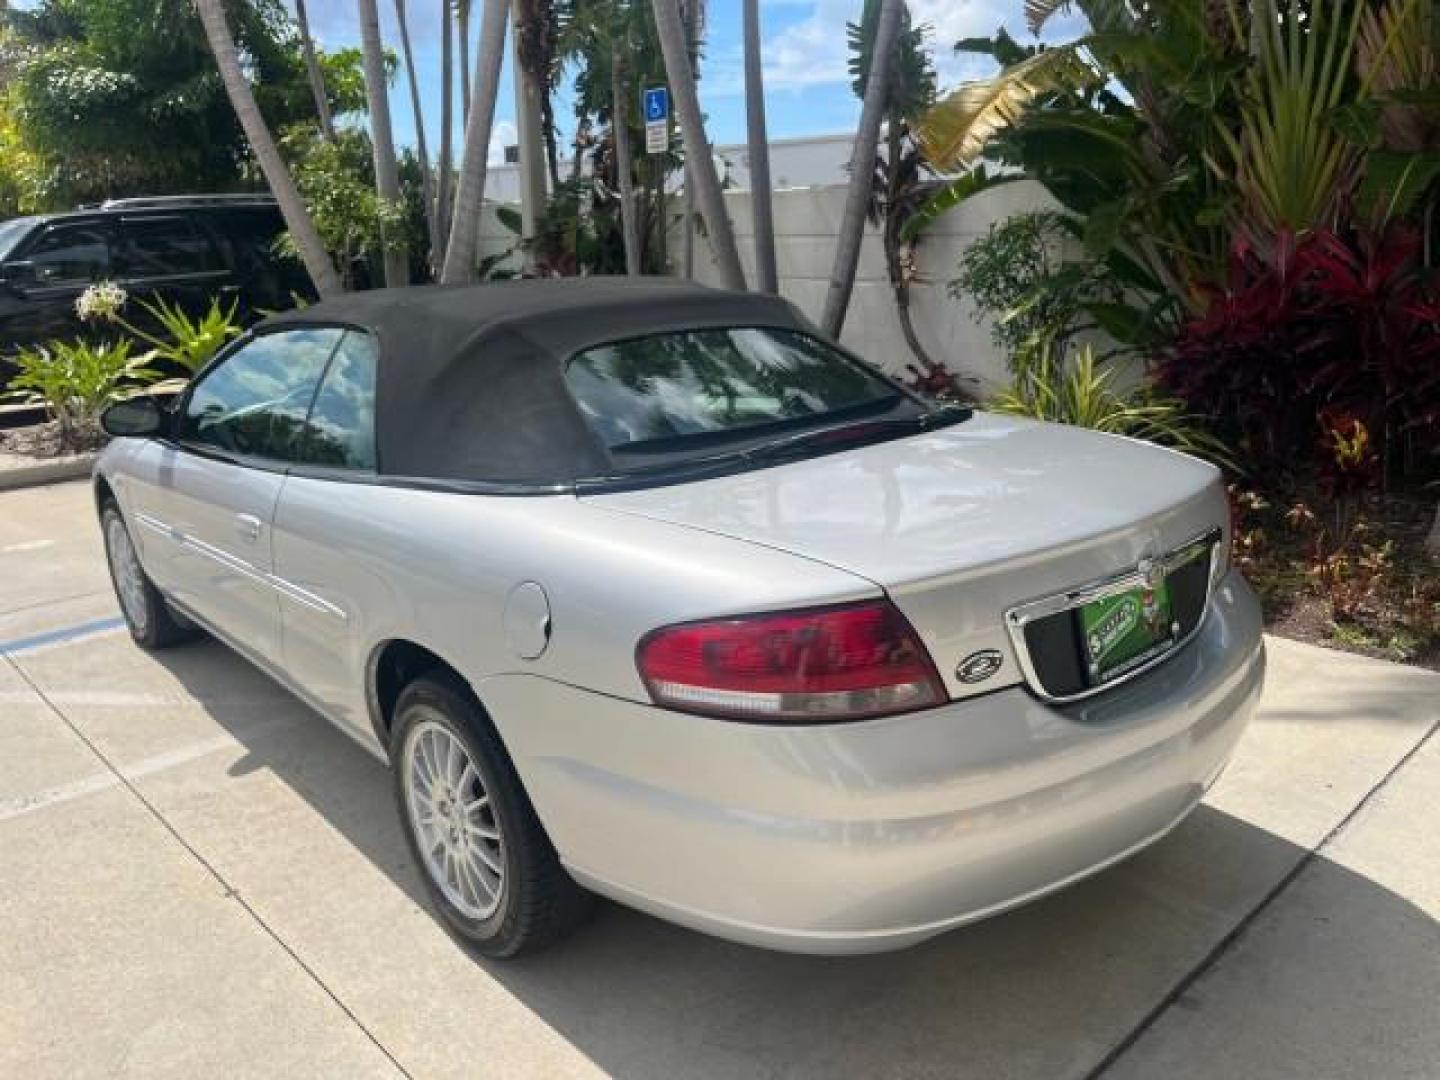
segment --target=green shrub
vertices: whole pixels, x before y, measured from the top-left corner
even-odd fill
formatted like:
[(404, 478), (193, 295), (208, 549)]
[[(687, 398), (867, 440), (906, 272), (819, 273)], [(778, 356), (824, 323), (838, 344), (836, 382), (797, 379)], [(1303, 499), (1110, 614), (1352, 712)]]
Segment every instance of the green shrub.
[(180, 307), (167, 304), (162, 297), (152, 302), (141, 301), (140, 305), (162, 328), (166, 336), (162, 338), (141, 335), (154, 346), (151, 356), (180, 366), (193, 376), (209, 361), (222, 346), (241, 332), (236, 316), (237, 302), (232, 302), (228, 310), (221, 310), (218, 298), (213, 298), (204, 316), (196, 320)]
[(992, 342), (1005, 353), (1013, 370), (1021, 351), (1038, 336), (1048, 337), (1059, 352), (1064, 352), (1072, 335), (1095, 326), (1088, 313), (1090, 306), (1116, 302), (1123, 293), (1102, 263), (1069, 261), (1063, 252), (1071, 229), (1065, 216), (1052, 210), (1020, 213), (991, 225), (987, 234), (970, 244), (960, 258), (958, 276), (947, 287), (952, 298), (970, 297), (976, 322), (989, 320)]
[(992, 411), (1076, 426), (1155, 442), (1233, 468), (1235, 464), (1222, 443), (1209, 433), (1179, 400), (1161, 395), (1149, 384), (1122, 391), (1112, 385), (1117, 373), (1113, 368), (1102, 369), (1090, 346), (1082, 347), (1068, 363), (1042, 338), (1021, 350), (1016, 380), (988, 405)]
[(85, 449), (99, 442), (99, 415), (107, 406), (155, 380), (157, 374), (146, 366), (146, 356), (132, 357), (129, 340), (104, 343), (53, 341), (39, 347), (22, 350), (14, 360), (19, 372), (12, 378), (6, 398), (44, 406), (60, 426), (62, 448), (71, 451)]

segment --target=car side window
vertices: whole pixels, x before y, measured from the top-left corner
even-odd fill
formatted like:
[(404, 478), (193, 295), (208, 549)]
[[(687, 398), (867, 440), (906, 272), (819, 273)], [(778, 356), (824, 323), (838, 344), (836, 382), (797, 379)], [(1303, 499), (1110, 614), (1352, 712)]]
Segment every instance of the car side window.
[(35, 281), (41, 285), (87, 284), (103, 279), (111, 272), (111, 257), (108, 227), (99, 223), (78, 223), (52, 226), (38, 239), (23, 257), (33, 265)]
[(182, 276), (214, 271), (222, 268), (219, 256), (210, 238), (186, 216), (172, 216), (156, 218), (126, 218), (122, 224), (122, 249), (125, 274), (130, 278), (141, 279)]
[(356, 331), (347, 331), (335, 350), (315, 398), (300, 446), (300, 462), (319, 466), (372, 471), (376, 469), (375, 423), (375, 396), (378, 347), (372, 335)]
[(299, 456), (305, 424), (321, 375), (345, 331), (335, 328), (307, 328), (262, 334), (224, 359), (193, 387), (178, 426), (179, 440), (233, 454), (290, 462)]

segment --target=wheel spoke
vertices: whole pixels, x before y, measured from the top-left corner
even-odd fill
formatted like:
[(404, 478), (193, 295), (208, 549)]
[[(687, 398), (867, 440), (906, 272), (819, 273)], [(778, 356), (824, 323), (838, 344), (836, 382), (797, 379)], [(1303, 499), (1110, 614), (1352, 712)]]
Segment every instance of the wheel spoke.
[(499, 861), (491, 855), (483, 843), (478, 843), (472, 846), (475, 853), (482, 863), (487, 867), (498, 877), (503, 877), (503, 868)]
[(472, 786), (479, 787), (479, 776), (467, 755), (457, 783), (457, 789), (462, 799), (470, 793)]
[(469, 835), (481, 839), (498, 842), (500, 838), (499, 830), (478, 822), (466, 822), (466, 830)]
[(470, 888), (471, 894), (477, 907), (492, 900), (494, 896), (494, 891), (479, 870), (468, 856), (462, 856), (460, 860), (463, 875)]

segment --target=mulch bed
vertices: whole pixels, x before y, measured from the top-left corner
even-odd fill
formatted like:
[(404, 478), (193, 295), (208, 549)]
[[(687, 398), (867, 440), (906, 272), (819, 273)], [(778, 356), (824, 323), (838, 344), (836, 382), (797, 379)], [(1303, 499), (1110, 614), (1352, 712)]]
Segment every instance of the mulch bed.
[(107, 440), (103, 433), (97, 432), (77, 445), (62, 446), (60, 424), (54, 420), (40, 424), (14, 429), (0, 431), (0, 453), (10, 454), (44, 460), (97, 450), (101, 448)]
[[(1258, 527), (1264, 537), (1256, 550), (1239, 559), (1242, 569), (1261, 597), (1268, 632), (1299, 641), (1440, 671), (1440, 560), (1426, 552), (1424, 544), (1436, 515), (1436, 493), (1425, 488), (1366, 496), (1361, 512), (1365, 527), (1358, 540), (1371, 546), (1392, 542), (1391, 567), (1374, 589), (1342, 617), (1337, 618), (1331, 597), (1316, 582), (1311, 534), (1291, 526), (1284, 513), (1295, 500), (1279, 500), (1266, 512), (1240, 526)], [(1321, 515), (1329, 510), (1320, 499), (1312, 497), (1307, 503)]]

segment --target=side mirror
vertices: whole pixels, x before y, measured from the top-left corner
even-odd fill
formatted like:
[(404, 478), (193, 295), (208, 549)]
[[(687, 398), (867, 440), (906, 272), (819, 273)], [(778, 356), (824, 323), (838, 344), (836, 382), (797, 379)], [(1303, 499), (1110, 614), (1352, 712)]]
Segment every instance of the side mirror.
[(144, 437), (164, 434), (169, 430), (170, 416), (152, 396), (137, 396), (113, 404), (102, 413), (100, 420), (101, 427), (107, 434), (117, 437)]

